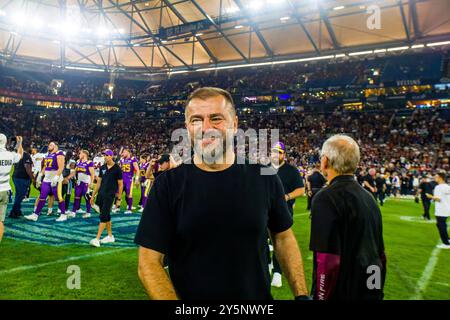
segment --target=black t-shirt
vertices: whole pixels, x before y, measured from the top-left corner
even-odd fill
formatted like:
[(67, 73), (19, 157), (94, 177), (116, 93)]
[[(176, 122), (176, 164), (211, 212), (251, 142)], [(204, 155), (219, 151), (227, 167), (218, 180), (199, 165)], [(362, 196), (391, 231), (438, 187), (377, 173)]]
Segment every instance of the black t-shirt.
[(30, 179), (30, 178), (26, 171), (25, 166), (25, 165), (29, 165), (32, 166), (32, 160), (30, 155), (26, 152), (24, 152), (22, 158), (18, 163), (14, 164), (14, 170), (13, 177), (19, 179)]
[(100, 188), (98, 193), (105, 195), (115, 195), (117, 191), (118, 187), (118, 181), (122, 179), (122, 171), (119, 165), (115, 163), (112, 167), (108, 169), (107, 164), (105, 164), (100, 167), (99, 178), (102, 178)]
[(369, 189), (369, 188), (365, 186), (364, 182), (367, 181), (371, 187), (376, 187), (375, 181), (371, 175), (370, 174), (366, 174), (363, 179), (362, 182), (363, 180), (363, 185), (364, 189), (365, 189), (371, 193), (373, 192)]
[(178, 167), (163, 173), (156, 179), (140, 222), (135, 239), (136, 244), (168, 255), (170, 276), (179, 297), (186, 300), (213, 299), (250, 299), (261, 300), (271, 299), (270, 288), (270, 278), (267, 261), (267, 228), (273, 232), (281, 232), (290, 228), (293, 222), (285, 201), (283, 187), (277, 175), (261, 175), (261, 165), (235, 164), (228, 169), (217, 172), (206, 172), (191, 164), (183, 164)]
[(316, 171), (314, 171), (308, 178), (309, 184), (310, 182), (311, 189), (319, 189), (323, 187), (326, 183), (326, 179), (324, 177), (320, 172)]
[[(304, 184), (299, 172), (295, 167), (289, 164), (285, 163), (276, 170), (279, 177), (283, 185), (285, 195), (293, 191), (298, 188), (304, 188)], [(294, 202), (295, 204), (295, 199), (287, 201), (292, 214), (292, 209)]]
[(429, 182), (421, 182), (419, 186), (419, 189), (421, 189), (421, 198), (425, 199), (429, 199), (426, 197), (426, 193), (431, 194), (433, 194), (433, 187), (431, 183)]
[(367, 286), (368, 277), (367, 268), (373, 265), (380, 267), (381, 273), (381, 289), (383, 288), (385, 276), (385, 266), (384, 243), (382, 233), (382, 220), (380, 210), (375, 199), (368, 193), (355, 181), (353, 176), (339, 176), (332, 180), (329, 186), (319, 191), (312, 201), (311, 212), (311, 227), (310, 250), (314, 251), (313, 295), (315, 291), (317, 265), (316, 256), (317, 252), (340, 255), (340, 264), (339, 273), (335, 289), (330, 298), (351, 300), (360, 299), (380, 299), (384, 296), (382, 290), (369, 290)]
[(381, 177), (377, 177), (375, 180), (376, 187), (378, 192), (382, 192), (383, 191), (383, 187), (386, 183), (386, 179), (380, 176)]

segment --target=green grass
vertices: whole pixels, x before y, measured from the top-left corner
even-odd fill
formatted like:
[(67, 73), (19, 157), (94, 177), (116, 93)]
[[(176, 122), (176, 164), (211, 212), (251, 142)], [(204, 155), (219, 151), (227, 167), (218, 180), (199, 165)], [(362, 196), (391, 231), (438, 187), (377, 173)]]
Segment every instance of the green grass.
[[(147, 299), (137, 275), (137, 249), (92, 248), (87, 245), (71, 245), (56, 247), (5, 238), (0, 245), (0, 299)], [(417, 284), (429, 260), (432, 251), (440, 240), (434, 223), (402, 220), (401, 216), (421, 217), (421, 205), (407, 200), (388, 200), (382, 209), (384, 236), (388, 265), (385, 293), (385, 299), (410, 299), (416, 294)], [(450, 251), (440, 250), (438, 254), (438, 260), (431, 277), (424, 291), (420, 293), (422, 299), (450, 299)], [(295, 223), (293, 228), (302, 252), (308, 286), (311, 287), (312, 255), (308, 248), (309, 244), (310, 223), (309, 215), (305, 209), (307, 201), (303, 198), (297, 201), (295, 209)], [(73, 264), (81, 267), (81, 290), (67, 290), (66, 282), (69, 275), (66, 271), (68, 266)], [(286, 281), (284, 278), (283, 288), (272, 288), (273, 296), (277, 299), (293, 299)], [(54, 263), (29, 270), (6, 271), (14, 268), (52, 262), (70, 257), (82, 257), (74, 261)], [(110, 252), (99, 256), (83, 257), (98, 252)]]

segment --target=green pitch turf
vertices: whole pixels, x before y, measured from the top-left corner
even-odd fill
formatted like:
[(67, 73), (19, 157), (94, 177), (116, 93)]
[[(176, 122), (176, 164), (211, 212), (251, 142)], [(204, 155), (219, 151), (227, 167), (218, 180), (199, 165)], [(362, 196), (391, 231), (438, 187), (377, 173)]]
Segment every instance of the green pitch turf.
[[(72, 244), (60, 246), (54, 246), (18, 240), (7, 236), (0, 244), (0, 299), (147, 299), (137, 275), (137, 249), (129, 246), (92, 248), (87, 244)], [(385, 287), (385, 299), (450, 299), (450, 251), (435, 249), (436, 245), (440, 242), (435, 222), (428, 223), (421, 220), (422, 206), (409, 200), (400, 200), (390, 199), (382, 209), (384, 234), (387, 257), (387, 277)], [(293, 228), (302, 252), (308, 285), (311, 286), (312, 253), (308, 250), (310, 227), (309, 214), (306, 210), (306, 199), (302, 198), (297, 200), (295, 210), (295, 223)], [(71, 265), (78, 265), (81, 271), (81, 289), (67, 289), (68, 274), (66, 269)], [(283, 278), (283, 286), (272, 290), (275, 299), (293, 299), (287, 283)], [(115, 235), (120, 238), (120, 234)]]

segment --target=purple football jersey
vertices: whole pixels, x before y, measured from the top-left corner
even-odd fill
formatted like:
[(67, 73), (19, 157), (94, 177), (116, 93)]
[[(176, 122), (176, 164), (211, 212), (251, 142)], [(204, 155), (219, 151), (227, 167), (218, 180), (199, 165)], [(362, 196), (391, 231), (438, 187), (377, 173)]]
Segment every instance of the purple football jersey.
[(139, 164), (140, 170), (140, 178), (141, 182), (145, 182), (146, 180), (145, 174), (146, 174), (147, 169), (149, 165), (149, 162), (146, 162), (142, 164)]
[(90, 167), (94, 167), (94, 163), (92, 161), (88, 160), (86, 161), (79, 161), (77, 162), (76, 171), (78, 173), (82, 173), (88, 175), (90, 175), (89, 169)]
[(60, 156), (64, 156), (64, 154), (63, 152), (59, 150), (59, 151), (52, 153), (48, 153), (44, 159), (44, 163), (45, 171), (57, 171), (58, 169), (57, 157)]
[(135, 157), (131, 157), (126, 159), (124, 158), (123, 157), (120, 161), (120, 166), (122, 170), (123, 176), (123, 180), (127, 180), (128, 181), (132, 180), (132, 179), (134, 175), (134, 163), (138, 163)]

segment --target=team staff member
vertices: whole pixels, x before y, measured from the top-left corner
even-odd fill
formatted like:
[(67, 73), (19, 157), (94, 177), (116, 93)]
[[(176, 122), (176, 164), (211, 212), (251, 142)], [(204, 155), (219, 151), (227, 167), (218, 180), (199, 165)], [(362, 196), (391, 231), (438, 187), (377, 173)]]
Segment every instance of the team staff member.
[[(314, 252), (313, 265), (313, 281), (312, 292), (315, 300), (357, 300), (382, 299), (386, 267), (386, 262), (382, 232), (382, 222), (380, 210), (374, 197), (363, 189), (354, 178), (354, 173), (360, 160), (360, 152), (357, 143), (350, 137), (343, 135), (334, 135), (324, 143), (321, 153), (321, 169), (328, 181), (328, 186), (317, 193), (312, 202), (312, 211), (310, 249)], [(374, 287), (368, 285), (371, 274), (368, 269), (375, 266), (376, 280)]]
[[(270, 230), (277, 256), (296, 298), (306, 298), (307, 292), (301, 255), (291, 227), (293, 221), (287, 205), (282, 185), (278, 176), (261, 174), (262, 165), (240, 164), (235, 155), (232, 142), (237, 130), (238, 120), (231, 96), (228, 92), (218, 88), (203, 88), (195, 90), (186, 102), (185, 121), (194, 151), (193, 164), (184, 163), (160, 175), (155, 181), (137, 231), (135, 242), (140, 245), (139, 254), (139, 275), (150, 299), (185, 299), (189, 300), (208, 299), (271, 299), (269, 270), (267, 262), (267, 229)], [(169, 277), (163, 268), (163, 257), (167, 254), (169, 258)], [(214, 133), (214, 138), (208, 136)]]
[(30, 185), (34, 178), (32, 171), (32, 159), (29, 153), (24, 151), (23, 156), (19, 162), (14, 165), (13, 181), (15, 188), (15, 194), (14, 203), (9, 215), (10, 218), (18, 218), (22, 216), (21, 207), (22, 202), (26, 196), (30, 188)]
[(320, 164), (317, 164), (312, 170), (311, 174), (307, 176), (306, 181), (306, 183), (308, 187), (308, 199), (307, 210), (310, 210), (312, 200), (317, 193), (318, 192), (325, 186), (327, 181), (326, 180), (320, 172)]
[(428, 176), (424, 176), (420, 184), (419, 185), (418, 192), (420, 195), (424, 211), (423, 218), (426, 220), (431, 220), (429, 210), (430, 212), (431, 201), (432, 200), (427, 197), (427, 194), (432, 194), (433, 192), (433, 187), (429, 180)]
[[(98, 194), (95, 204), (99, 207), (100, 213), (100, 222), (96, 238), (91, 240), (90, 244), (96, 247), (100, 247), (100, 244), (113, 243), (115, 239), (112, 233), (111, 216), (111, 211), (115, 197), (122, 196), (123, 186), (122, 172), (118, 164), (115, 163), (113, 159), (114, 154), (112, 150), (108, 149), (104, 151), (105, 164), (101, 166), (93, 194), (90, 200), (92, 206), (94, 206), (94, 197)], [(109, 235), (100, 240), (100, 238), (105, 228), (105, 226)]]
[[(295, 199), (305, 194), (304, 184), (297, 169), (293, 166), (287, 163), (286, 162), (286, 151), (285, 146), (282, 142), (278, 142), (271, 148), (271, 160), (272, 166), (276, 171), (282, 183), (285, 194), (285, 199), (292, 217), (294, 213), (293, 207), (295, 203)], [(282, 271), (275, 254), (273, 255), (273, 271), (274, 271), (271, 285), (275, 287), (282, 287), (282, 276), (281, 278)]]
[(377, 190), (374, 176), (375, 178), (376, 171), (374, 168), (370, 168), (368, 172), (363, 178), (363, 187), (374, 196), (375, 199), (376, 197)]
[(10, 173), (14, 164), (18, 163), (22, 158), (23, 154), (22, 139), (20, 136), (16, 137), (17, 145), (18, 148), (17, 153), (7, 151), (6, 148), (7, 139), (4, 134), (0, 134), (0, 243), (3, 236), (4, 231), (4, 227), (3, 223), (5, 219), (8, 201), (9, 193), (11, 191), (10, 180)]
[(449, 235), (448, 234), (446, 221), (450, 214), (450, 186), (446, 182), (446, 171), (441, 171), (435, 175), (434, 179), (437, 184), (433, 191), (433, 195), (427, 193), (427, 197), (435, 202), (435, 215), (437, 223), (437, 227), (442, 241), (442, 243), (436, 247), (443, 249), (450, 249)]
[(376, 173), (375, 183), (376, 187), (376, 198), (380, 203), (381, 206), (385, 205), (384, 204), (385, 195), (386, 187), (386, 179), (380, 173)]

